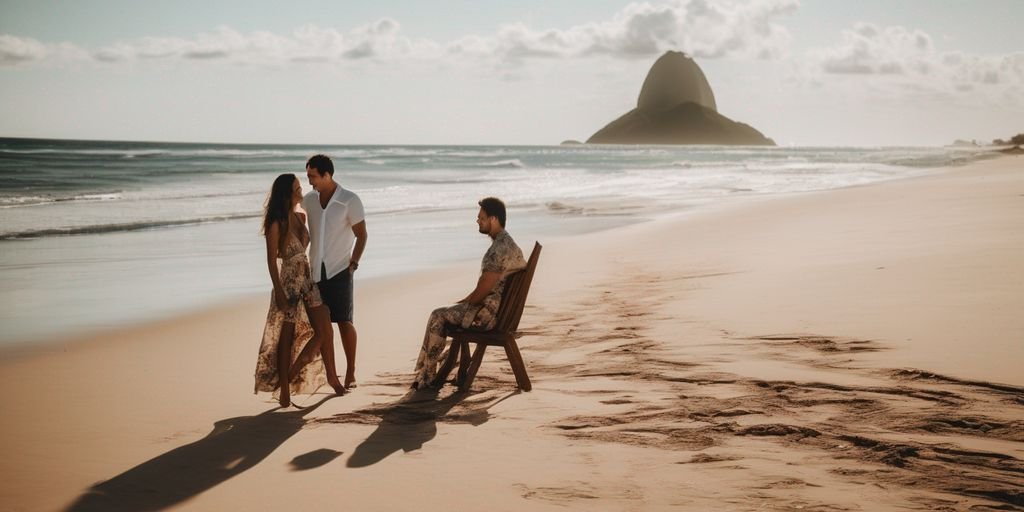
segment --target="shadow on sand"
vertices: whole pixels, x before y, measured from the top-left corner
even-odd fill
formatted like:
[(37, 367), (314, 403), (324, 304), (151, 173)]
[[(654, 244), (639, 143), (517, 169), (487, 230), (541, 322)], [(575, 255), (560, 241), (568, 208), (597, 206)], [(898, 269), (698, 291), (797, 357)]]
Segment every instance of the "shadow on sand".
[[(318, 423), (346, 424), (376, 424), (378, 428), (353, 451), (345, 466), (352, 468), (366, 467), (377, 463), (400, 450), (406, 452), (417, 450), (437, 436), (437, 422), (470, 424), (477, 427), (490, 419), (488, 409), (500, 402), (518, 393), (518, 390), (495, 399), (487, 397), (480, 400), (472, 400), (473, 395), (456, 392), (439, 399), (437, 390), (410, 391), (395, 403), (314, 420)], [(451, 412), (456, 406), (460, 406), (456, 412)]]
[(333, 394), (304, 409), (280, 412), (280, 408), (271, 409), (258, 415), (237, 417), (217, 421), (211, 432), (201, 439), (158, 456), (106, 481), (96, 484), (80, 496), (66, 510), (70, 512), (125, 510), (141, 511), (160, 510), (183, 502), (255, 466), (302, 428), (306, 421), (304, 417), (330, 399)]

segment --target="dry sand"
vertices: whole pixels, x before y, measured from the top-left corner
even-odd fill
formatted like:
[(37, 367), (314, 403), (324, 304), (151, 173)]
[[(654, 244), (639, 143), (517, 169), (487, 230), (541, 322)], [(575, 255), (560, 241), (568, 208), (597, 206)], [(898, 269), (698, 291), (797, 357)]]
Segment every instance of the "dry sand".
[[(53, 344), (0, 360), (0, 382), (6, 394), (1, 440), (0, 510), (150, 510), (176, 506), (191, 510), (326, 508), (349, 510), (567, 510), (1002, 510), (1024, 508), (1024, 226), (1024, 158), (1008, 156), (931, 176), (821, 193), (743, 200), (685, 216), (589, 236), (546, 241), (519, 340), (535, 390), (517, 394), (506, 360), (490, 351), (471, 392), (409, 393), (406, 389), (428, 311), (462, 296), (475, 282), (476, 263), (358, 284), (359, 388), (345, 397), (298, 396), (307, 409), (276, 410), (269, 396), (248, 394), (266, 307), (265, 297), (180, 318)], [(534, 240), (509, 228), (527, 251)]]

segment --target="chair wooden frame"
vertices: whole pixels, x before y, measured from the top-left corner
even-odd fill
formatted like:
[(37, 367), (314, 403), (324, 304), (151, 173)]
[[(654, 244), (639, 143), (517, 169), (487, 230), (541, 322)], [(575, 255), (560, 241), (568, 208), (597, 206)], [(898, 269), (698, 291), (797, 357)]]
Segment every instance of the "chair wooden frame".
[[(513, 371), (519, 388), (529, 392), (532, 388), (519, 348), (516, 341), (517, 331), (542, 247), (540, 243), (536, 243), (524, 269), (507, 276), (494, 328), (487, 331), (460, 328), (448, 331), (452, 340), (448, 356), (433, 382), (434, 386), (442, 386), (458, 360), (459, 368), (455, 382), (461, 391), (468, 391), (481, 364), (486, 347), (491, 346), (503, 347)], [(476, 343), (477, 347), (470, 357), (469, 343)]]

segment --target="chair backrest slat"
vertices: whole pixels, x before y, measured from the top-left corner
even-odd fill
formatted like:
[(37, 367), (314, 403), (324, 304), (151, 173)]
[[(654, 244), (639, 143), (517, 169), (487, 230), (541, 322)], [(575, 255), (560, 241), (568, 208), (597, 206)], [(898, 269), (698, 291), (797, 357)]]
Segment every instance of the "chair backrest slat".
[(526, 300), (542, 247), (539, 243), (535, 244), (525, 268), (510, 275), (506, 279), (505, 287), (497, 315), (495, 329), (500, 331), (514, 333), (518, 328), (525, 305)]

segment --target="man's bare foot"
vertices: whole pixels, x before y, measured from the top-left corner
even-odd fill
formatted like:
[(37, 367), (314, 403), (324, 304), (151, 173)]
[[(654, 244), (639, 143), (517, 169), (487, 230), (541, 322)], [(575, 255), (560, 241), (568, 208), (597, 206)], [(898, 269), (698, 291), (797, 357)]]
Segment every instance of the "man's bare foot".
[(441, 387), (431, 382), (422, 383), (415, 381), (410, 385), (410, 389), (417, 391), (424, 391), (435, 392), (439, 390)]
[(354, 375), (346, 375), (345, 384), (344, 388), (348, 389), (352, 389), (357, 387), (357, 384)]
[(285, 408), (289, 407), (291, 405), (289, 396), (285, 394), (281, 394), (279, 397), (279, 403), (280, 407)]

